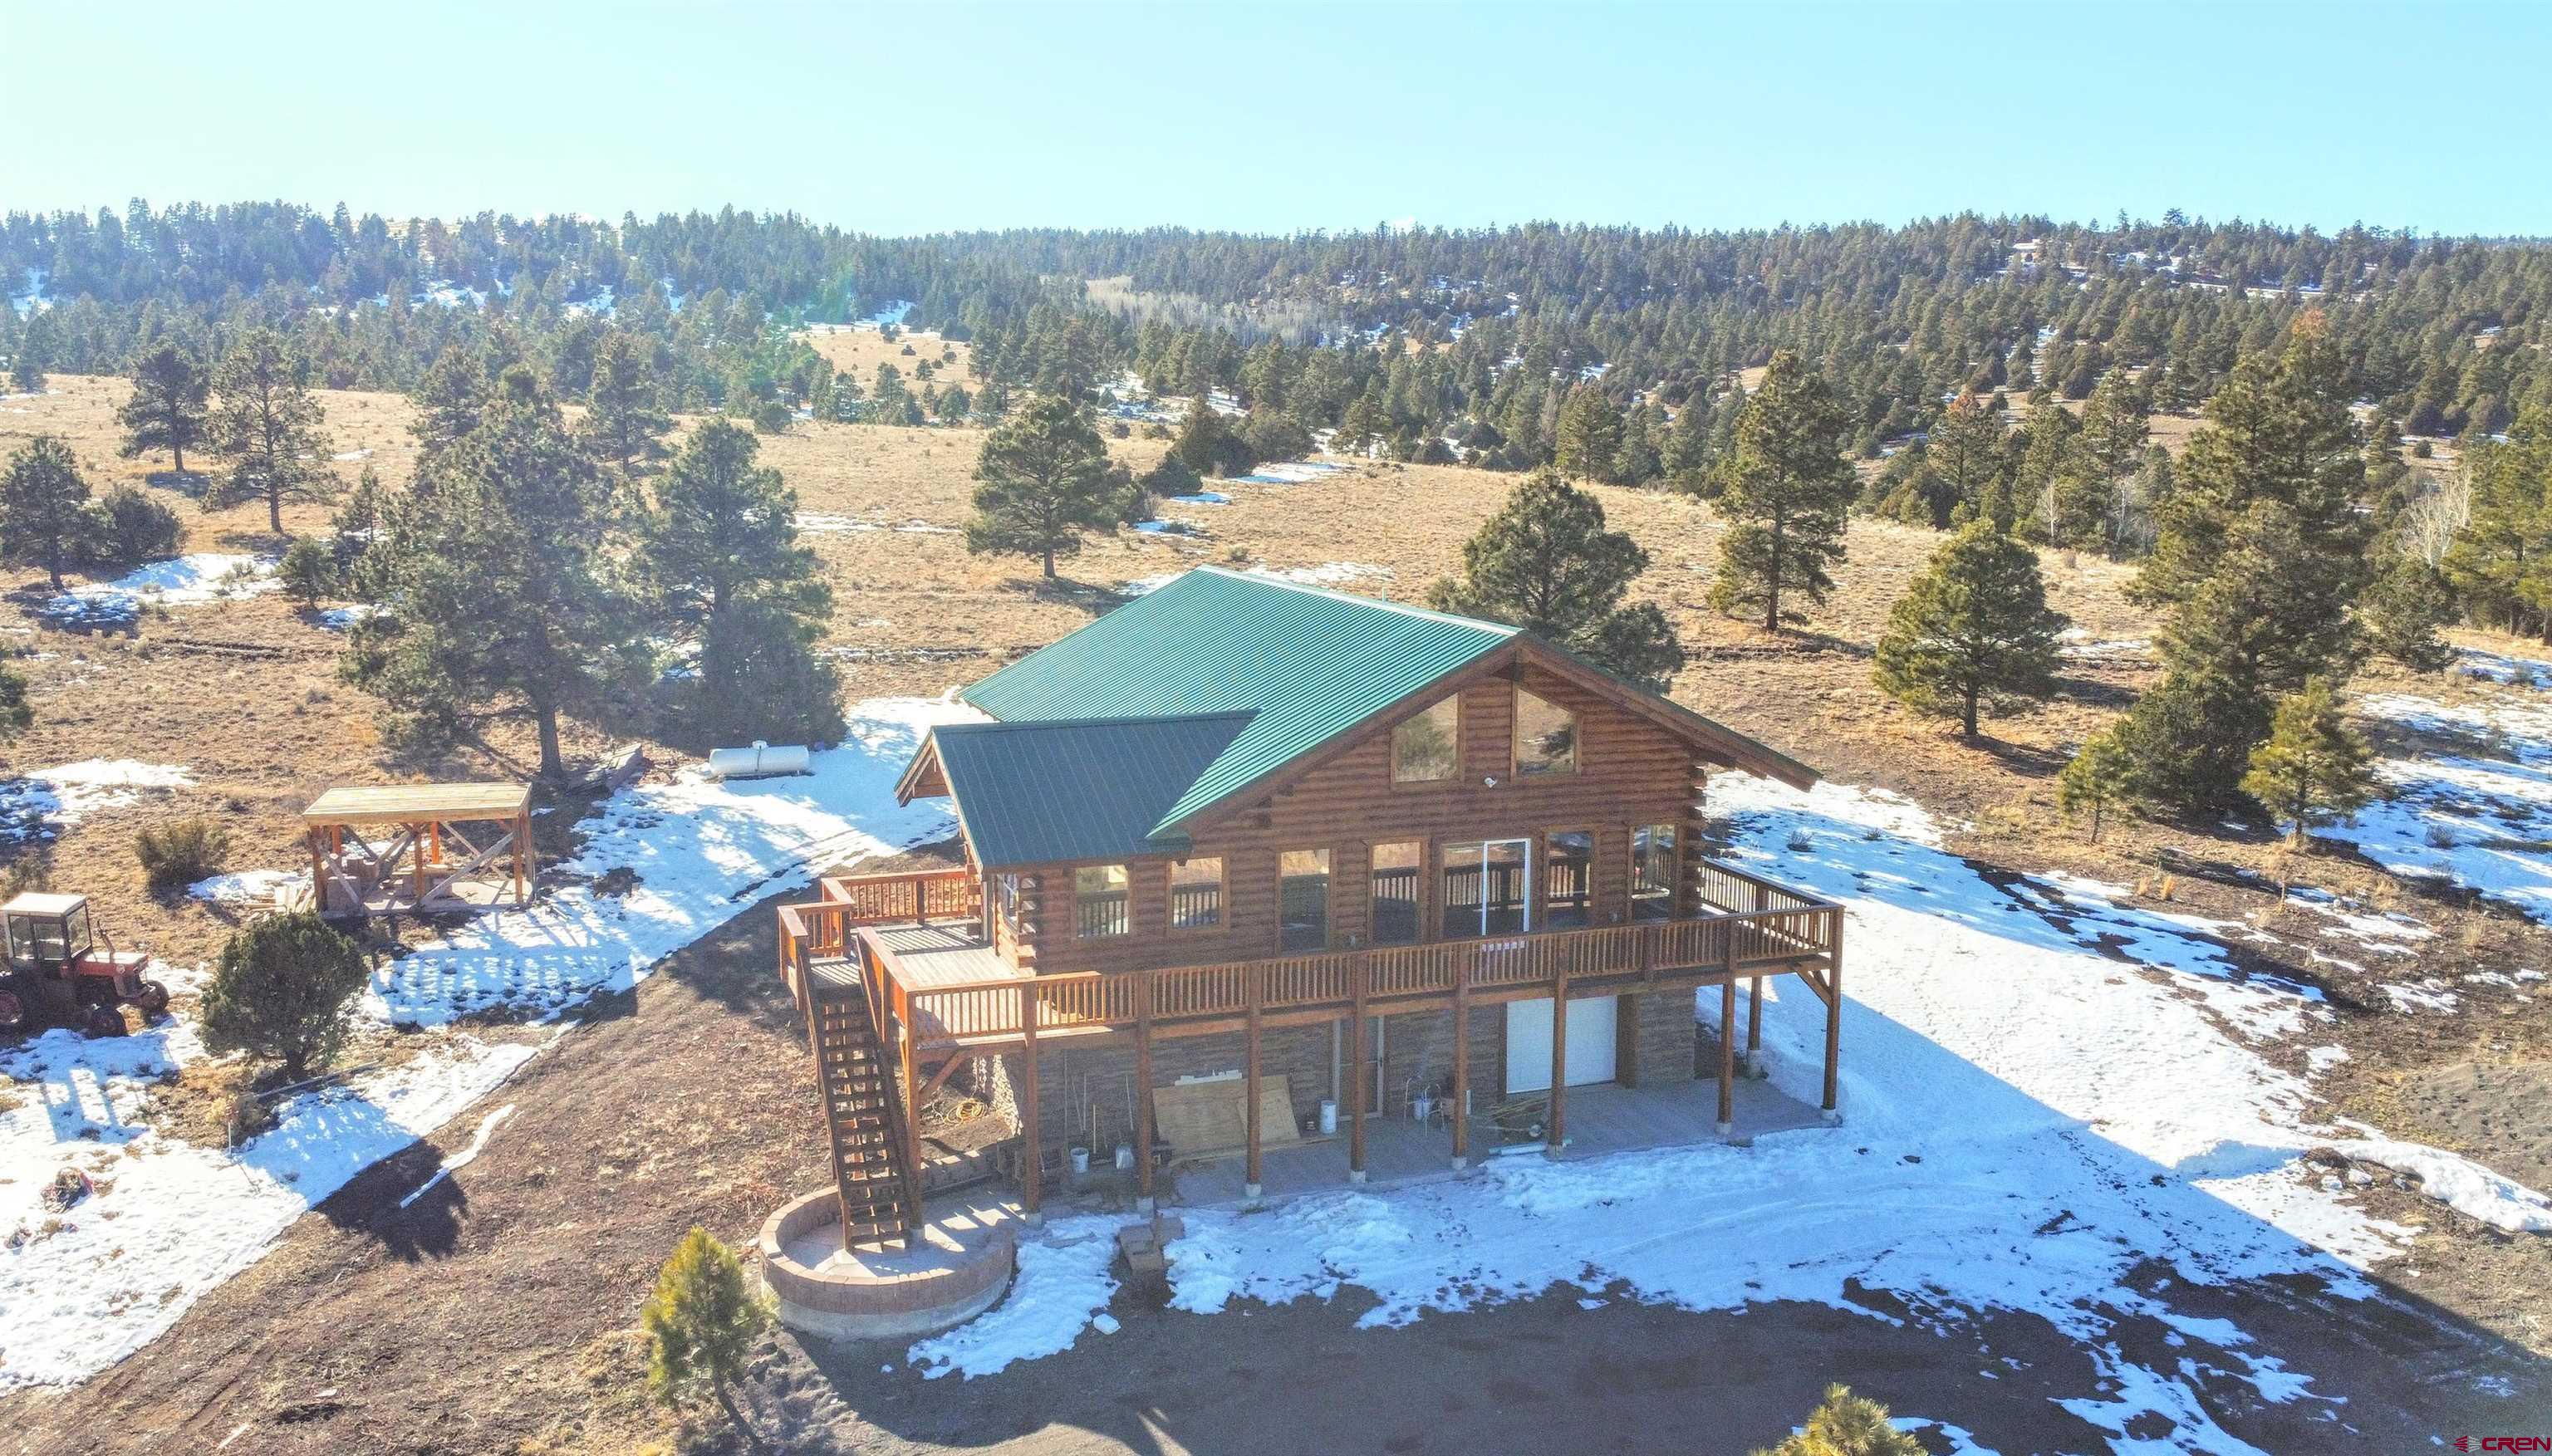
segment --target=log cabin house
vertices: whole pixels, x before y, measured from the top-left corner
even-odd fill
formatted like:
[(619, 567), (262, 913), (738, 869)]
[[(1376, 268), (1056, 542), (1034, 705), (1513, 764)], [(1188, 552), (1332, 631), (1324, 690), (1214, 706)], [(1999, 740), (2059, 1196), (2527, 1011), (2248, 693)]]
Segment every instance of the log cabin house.
[[(807, 1017), (834, 1140), (847, 1240), (891, 1236), (919, 1217), (917, 1105), (960, 1068), (1014, 1107), (1027, 1154), (1019, 1195), (1030, 1212), (1064, 1145), (1238, 1149), (1254, 1196), (1264, 1148), (1317, 1133), (1326, 1101), (1361, 1182), (1369, 1118), (1415, 1116), (1445, 1124), (1453, 1167), (1469, 1157), (1480, 1110), (1526, 1095), (1544, 1099), (1542, 1137), (1561, 1144), (1569, 1088), (1602, 1081), (1647, 1086), (1695, 1077), (1697, 988), (1716, 988), (1728, 1029), (1744, 983), (1753, 1037), (1764, 978), (1792, 974), (1826, 1004), (1824, 1106), (1834, 1109), (1842, 943), (1839, 906), (1699, 855), (1704, 776), (1728, 768), (1807, 786), (1806, 767), (1513, 627), (1206, 567), (1187, 573), (961, 691), (991, 721), (939, 726), (917, 750), (897, 793), (952, 800), (968, 863), (945, 873), (825, 880), (820, 900), (781, 910), (781, 967)], [(1736, 1047), (1719, 1037), (1720, 1126), (1729, 1130)], [(1136, 1158), (1141, 1196), (1150, 1198), (1155, 1158)]]

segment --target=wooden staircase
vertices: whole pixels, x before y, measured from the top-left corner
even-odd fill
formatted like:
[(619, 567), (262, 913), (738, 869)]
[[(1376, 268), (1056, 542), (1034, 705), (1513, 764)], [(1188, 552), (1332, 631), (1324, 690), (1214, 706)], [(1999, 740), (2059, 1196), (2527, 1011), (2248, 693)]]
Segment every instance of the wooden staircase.
[(809, 998), (809, 1026), (832, 1150), (845, 1249), (863, 1243), (907, 1240), (921, 1222), (920, 1199), (908, 1161), (904, 1116), (897, 1074), (872, 1015), (871, 1002), (865, 994), (833, 992)]

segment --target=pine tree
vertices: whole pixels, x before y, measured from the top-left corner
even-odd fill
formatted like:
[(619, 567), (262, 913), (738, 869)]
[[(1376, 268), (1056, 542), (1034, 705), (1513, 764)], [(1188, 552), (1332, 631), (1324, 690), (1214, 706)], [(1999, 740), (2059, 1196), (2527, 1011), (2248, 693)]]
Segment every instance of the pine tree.
[(502, 378), (476, 428), (437, 456), (410, 491), (389, 506), (381, 536), (360, 566), (359, 595), (379, 608), (354, 626), (340, 675), (383, 700), (405, 733), (422, 742), (450, 741), (490, 718), (528, 718), (537, 730), (542, 775), (556, 780), (565, 773), (559, 730), (563, 715), (596, 708), (644, 668), (637, 615), (615, 582), (606, 550), (615, 532), (611, 491), (598, 467), (569, 434), (558, 407), (525, 367), (515, 366)]
[(42, 566), (55, 591), (64, 588), (62, 572), (84, 559), (96, 520), (87, 510), (90, 490), (68, 446), (58, 436), (39, 435), (13, 454), (4, 472), (0, 472), (0, 558), (13, 564)]
[(1996, 410), (1973, 390), (1963, 392), (1947, 409), (1925, 443), (1924, 461), (1949, 488), (1933, 511), (1931, 524), (1937, 529), (1949, 529), (1961, 504), (1967, 506), (1968, 520), (1981, 518), (1988, 495), (2004, 473), (2006, 431)]
[(1784, 608), (1784, 597), (1822, 604), (1833, 588), (1827, 567), (1844, 557), (1845, 518), (1858, 490), (1857, 477), (1843, 450), (1848, 420), (1829, 383), (1789, 351), (1776, 351), (1759, 387), (1747, 403), (1738, 423), (1735, 447), (1724, 462), (1724, 490), (1719, 506), (1735, 520), (1723, 540), (1721, 565), (1709, 597), (1713, 608), (1734, 615), (1758, 609), (1766, 630), (1777, 631), (1784, 621), (1803, 621), (1804, 614)]
[(1787, 1437), (1768, 1452), (1757, 1452), (1754, 1456), (1924, 1456), (1924, 1447), (1912, 1434), (1895, 1429), (1883, 1404), (1853, 1395), (1845, 1385), (1830, 1385), (1821, 1404), (1801, 1429)]
[(1570, 390), (1561, 408), (1554, 445), (1554, 465), (1565, 479), (1610, 481), (1612, 465), (1622, 443), (1622, 421), (1609, 400), (1592, 383), (1582, 383)]
[(331, 552), (315, 537), (295, 537), (285, 552), (277, 568), (277, 574), (287, 593), (313, 610), (334, 590), (337, 579), (336, 564)]
[(752, 1292), (737, 1256), (699, 1227), (692, 1227), (664, 1266), (640, 1313), (649, 1348), (648, 1384), (653, 1397), (669, 1407), (680, 1408), (706, 1397), (715, 1401), (730, 1419), (758, 1448), (760, 1442), (734, 1402), (731, 1388), (744, 1374), (752, 1347), (772, 1321), (770, 1310)]
[(196, 1017), (204, 1046), (218, 1056), (237, 1052), (279, 1063), (287, 1083), (305, 1081), (313, 1070), (328, 1065), (342, 1049), (351, 1028), (351, 1002), (370, 981), (370, 969), (360, 947), (311, 909), (258, 920), (232, 936), (223, 948), (215, 973), (203, 992)]
[(1528, 477), (1465, 545), (1463, 575), (1435, 582), (1429, 601), (1436, 609), (1510, 623), (1526, 629), (1628, 679), (1660, 690), (1686, 660), (1673, 628), (1655, 604), (1623, 605), (1632, 583), (1648, 569), (1648, 557), (1627, 533), (1608, 530), (1602, 504), (1546, 468)]
[(2060, 774), (2058, 785), (2059, 808), (2070, 817), (2086, 811), (2090, 817), (2090, 840), (2097, 844), (2106, 814), (2134, 797), (2133, 758), (2115, 730), (2099, 733), (2086, 742)]
[(245, 336), (216, 369), (213, 384), (220, 400), (209, 421), (212, 449), (233, 462), (230, 470), (207, 489), (202, 499), (206, 509), (220, 509), (247, 499), (263, 499), (268, 508), (270, 532), (282, 535), (281, 506), (285, 501), (324, 501), (334, 493), (335, 478), (321, 464), (329, 448), (322, 432), (323, 411), (306, 386), (307, 364), (285, 339), (269, 330), (258, 329)]
[(2447, 578), (2473, 607), (2477, 618), (2506, 629), (2542, 633), (2552, 618), (2552, 398), (2539, 397), (2517, 415), (2506, 443), (2482, 446), (2465, 464), (2471, 488), (2470, 521), (2455, 537), (2442, 562)]
[(2313, 827), (2354, 813), (2376, 795), (2369, 747), (2344, 721), (2329, 679), (2314, 677), (2299, 691), (2279, 700), (2269, 738), (2252, 752), (2241, 789), (2290, 826), (2290, 843), (2303, 845)]
[(1034, 396), (987, 437), (976, 468), (975, 516), (966, 526), (966, 549), (981, 555), (1017, 555), (1041, 559), (1045, 579), (1055, 580), (1055, 559), (1079, 554), (1083, 534), (1115, 530), (1117, 500), (1111, 488), (1106, 446), (1086, 413), (1061, 396)]
[(673, 417), (662, 408), (652, 365), (650, 345), (616, 328), (606, 335), (597, 349), (583, 432), (596, 456), (616, 466), (623, 474), (631, 474), (665, 454), (663, 437), (673, 429)]
[(2361, 605), (2371, 649), (2415, 672), (2437, 673), (2454, 663), (2458, 650), (2438, 634), (2457, 617), (2454, 596), (2442, 573), (2412, 553), (2398, 554), (2374, 574)]
[(24, 676), (5, 666), (0, 666), (0, 744), (12, 741), (34, 723), (35, 717), (30, 702), (28, 681)]
[(655, 502), (638, 532), (636, 562), (658, 617), (677, 635), (700, 646), (692, 721), (704, 742), (838, 740), (843, 728), (836, 674), (812, 650), (832, 605), (814, 554), (798, 543), (795, 519), (798, 500), (777, 469), (756, 466), (757, 441), (730, 421), (713, 418), (693, 433), (656, 487)]
[(367, 463), (357, 482), (331, 520), (331, 551), (343, 573), (370, 549), (383, 523), (386, 495), (376, 470)]
[(2054, 690), (2058, 636), (2069, 620), (2048, 607), (2035, 551), (1984, 521), (1970, 523), (1937, 552), (1891, 612), (1888, 628), (1875, 647), (1875, 678), (1881, 689), (1921, 713), (1957, 718), (1968, 739), (1977, 735), (1979, 709), (2048, 696)]
[(1205, 393), (1192, 398), (1171, 451), (1191, 469), (1202, 475), (1227, 475), (1246, 471), (1252, 464), (1252, 453), (1246, 443), (1234, 434)]
[(118, 452), (125, 460), (161, 449), (171, 453), (173, 474), (185, 475), (184, 452), (201, 444), (207, 436), (210, 374), (173, 342), (162, 342), (133, 365), (134, 392), (117, 413), (126, 434)]
[(418, 442), (417, 476), (428, 478), (439, 456), (477, 429), (489, 394), (491, 378), (478, 357), (458, 344), (445, 348), (408, 392), (413, 411), (411, 430)]
[(86, 558), (94, 564), (128, 568), (176, 555), (184, 530), (175, 511), (143, 490), (124, 483), (110, 488), (88, 506), (94, 521), (83, 531)]

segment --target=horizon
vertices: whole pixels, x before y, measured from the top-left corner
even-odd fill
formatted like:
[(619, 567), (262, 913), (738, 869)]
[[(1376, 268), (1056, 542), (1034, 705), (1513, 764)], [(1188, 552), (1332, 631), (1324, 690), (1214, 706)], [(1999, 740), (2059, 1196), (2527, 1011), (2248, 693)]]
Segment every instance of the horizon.
[[(2520, 88), (2470, 88), (2451, 107), (2371, 103), (2364, 72), (2321, 57), (2379, 51), (2392, 73), (2418, 77), (2552, 39), (2552, 14), (2509, 8), (2152, 7), (2124, 21), (2103, 10), (1891, 5), (1531, 10), (1044, 7), (836, 11), (790, 7), (716, 14), (575, 3), (530, 15), (473, 3), (420, 18), (282, 7), (252, 28), (212, 12), (67, 13), (12, 4), (23, 52), (70, 59), (21, 73), (22, 115), (51, 119), (0, 184), (0, 210), (38, 213), (268, 198), (388, 218), (782, 212), (878, 238), (1033, 228), (1108, 233), (1161, 227), (1275, 238), (1408, 224), (1456, 232), (1533, 223), (1728, 232), (1904, 223), (1970, 212), (2078, 222), (2184, 215), (2334, 234), (2354, 225), (2493, 241), (2552, 236), (2552, 197), (2511, 185), (2531, 131)], [(112, 56), (117, 105), (99, 110), (102, 77), (87, 56)]]

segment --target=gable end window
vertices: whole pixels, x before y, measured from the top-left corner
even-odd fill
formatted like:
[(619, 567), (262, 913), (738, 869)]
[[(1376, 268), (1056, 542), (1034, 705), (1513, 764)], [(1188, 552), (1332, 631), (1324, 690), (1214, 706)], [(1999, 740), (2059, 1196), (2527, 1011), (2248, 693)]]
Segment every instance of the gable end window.
[(1514, 753), (1518, 778), (1533, 778), (1576, 774), (1579, 769), (1579, 724), (1577, 714), (1519, 686), (1516, 690)]
[(1192, 857), (1176, 863), (1172, 869), (1170, 925), (1174, 929), (1204, 929), (1222, 924), (1224, 876), (1222, 857)]
[(1459, 694), (1448, 695), (1396, 726), (1392, 736), (1392, 780), (1397, 784), (1450, 781), (1458, 773), (1459, 721)]

